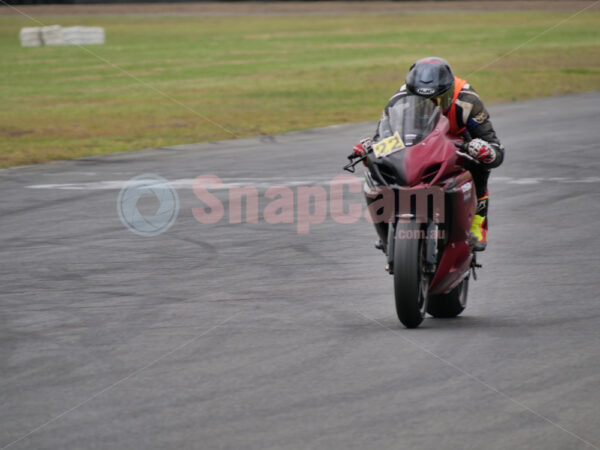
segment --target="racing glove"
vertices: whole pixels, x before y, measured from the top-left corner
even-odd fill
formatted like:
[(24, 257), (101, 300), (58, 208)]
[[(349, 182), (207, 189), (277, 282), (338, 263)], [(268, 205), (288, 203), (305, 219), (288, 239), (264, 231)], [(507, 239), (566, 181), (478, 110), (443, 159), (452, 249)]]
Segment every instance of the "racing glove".
[(492, 145), (481, 139), (477, 138), (472, 140), (468, 143), (467, 150), (468, 154), (475, 159), (485, 164), (489, 164), (493, 163), (496, 159), (497, 155), (496, 150), (492, 146)]
[(372, 151), (373, 149), (371, 140), (368, 138), (364, 138), (366, 139), (363, 139), (353, 147), (353, 152), (356, 158), (357, 157), (361, 157)]

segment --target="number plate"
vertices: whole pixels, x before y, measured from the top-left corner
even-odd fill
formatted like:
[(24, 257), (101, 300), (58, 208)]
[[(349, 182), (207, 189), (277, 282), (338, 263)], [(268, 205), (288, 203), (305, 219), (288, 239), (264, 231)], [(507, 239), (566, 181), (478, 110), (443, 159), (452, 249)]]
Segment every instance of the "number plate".
[(404, 149), (405, 145), (402, 140), (398, 132), (397, 131), (394, 135), (382, 140), (377, 143), (373, 145), (373, 149), (375, 156), (379, 158), (387, 156), (394, 152)]

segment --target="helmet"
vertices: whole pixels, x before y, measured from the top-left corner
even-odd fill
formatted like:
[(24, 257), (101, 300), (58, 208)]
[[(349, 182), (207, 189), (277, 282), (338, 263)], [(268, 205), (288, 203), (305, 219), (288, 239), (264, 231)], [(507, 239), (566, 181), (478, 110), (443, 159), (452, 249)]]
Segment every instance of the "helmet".
[(431, 99), (444, 111), (451, 107), (454, 91), (454, 75), (448, 62), (442, 58), (434, 57), (429, 57), (417, 61), (411, 67), (406, 77), (406, 88), (412, 94)]

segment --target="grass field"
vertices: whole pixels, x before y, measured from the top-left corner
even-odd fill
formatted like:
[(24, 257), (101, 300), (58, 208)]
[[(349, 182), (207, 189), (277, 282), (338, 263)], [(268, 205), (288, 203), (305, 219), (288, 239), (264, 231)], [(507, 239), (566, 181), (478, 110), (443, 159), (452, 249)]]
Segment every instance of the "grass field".
[[(231, 134), (206, 121), (206, 116), (241, 137), (377, 119), (388, 97), (403, 83), (403, 78), (411, 62), (423, 56), (438, 55), (450, 60), (458, 76), (466, 77), (488, 103), (508, 101), (600, 89), (600, 12), (585, 12), (542, 35), (483, 69), (478, 69), (548, 29), (573, 13), (530, 12), (367, 15), (316, 15), (196, 17), (43, 17), (44, 24), (105, 26), (108, 44), (88, 47), (94, 54), (77, 47), (20, 48), (17, 35), (20, 27), (36, 25), (26, 18), (0, 17), (0, 167), (153, 147), (232, 138)], [(194, 113), (153, 90), (149, 85), (199, 113)]]

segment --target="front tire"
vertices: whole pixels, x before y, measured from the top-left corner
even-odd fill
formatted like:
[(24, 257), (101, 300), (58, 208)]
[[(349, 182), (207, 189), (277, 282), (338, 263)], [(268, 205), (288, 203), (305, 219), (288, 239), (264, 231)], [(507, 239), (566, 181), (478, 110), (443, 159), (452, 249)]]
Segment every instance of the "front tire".
[(431, 295), (428, 302), (427, 312), (432, 316), (436, 318), (451, 318), (456, 317), (462, 313), (466, 307), (468, 294), (469, 276), (456, 286), (453, 290), (446, 294)]
[(394, 249), (394, 262), (393, 266), (395, 299), (397, 315), (401, 323), (408, 328), (417, 328), (424, 319), (427, 308), (427, 303), (429, 280), (423, 269), (424, 261), (424, 245), (420, 227), (410, 224), (398, 223), (396, 230)]

